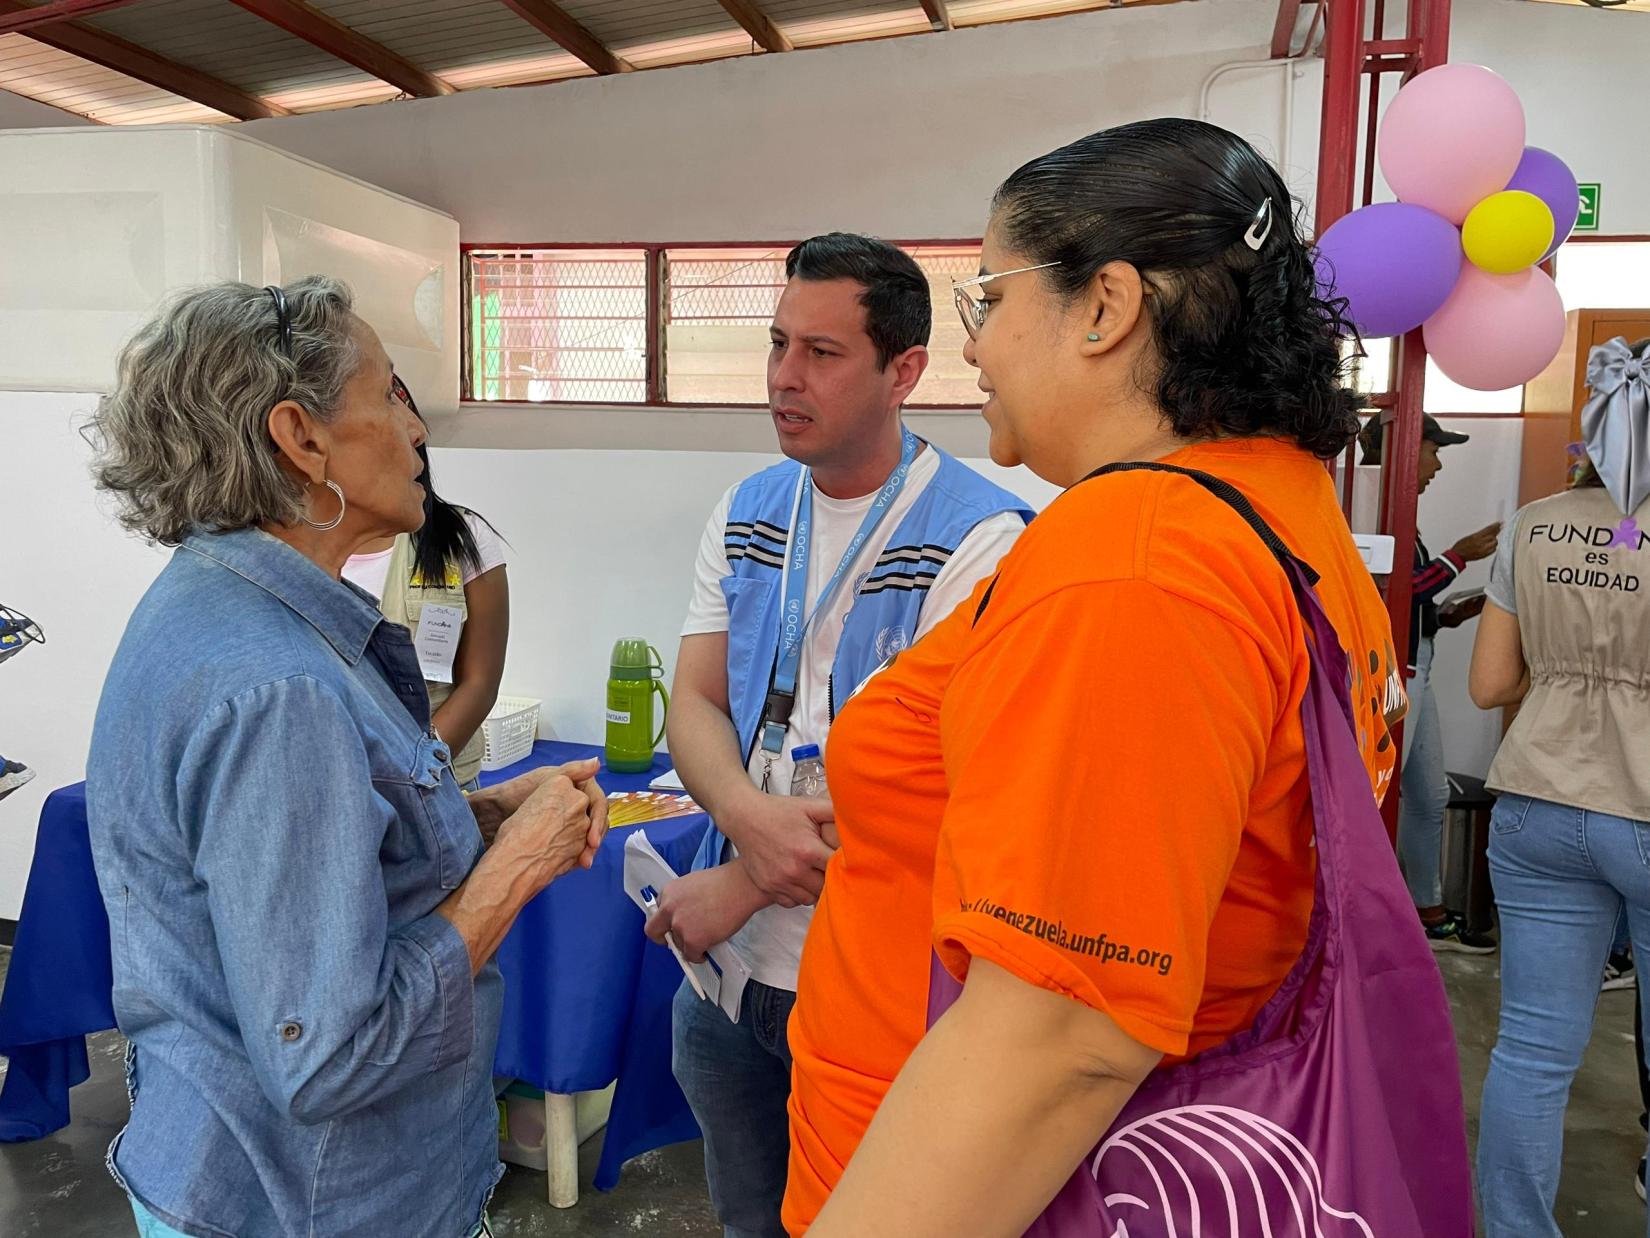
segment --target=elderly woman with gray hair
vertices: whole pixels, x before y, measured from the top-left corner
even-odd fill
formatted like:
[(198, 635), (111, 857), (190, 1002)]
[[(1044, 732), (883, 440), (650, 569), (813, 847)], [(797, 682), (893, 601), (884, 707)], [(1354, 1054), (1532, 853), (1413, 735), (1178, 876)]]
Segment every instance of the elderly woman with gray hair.
[[(1502, 532), (1474, 651), (1468, 688), (1480, 708), (1520, 704), (1486, 781), (1500, 795), (1493, 814), (1489, 858), (1503, 932), (1500, 1029), (1484, 1090), (1478, 1173), (1487, 1238), (1559, 1238), (1554, 1216), (1567, 1096), (1592, 1032), (1601, 975), (1619, 919), (1624, 915), (1638, 960), (1650, 959), (1650, 628), (1650, 360), (1650, 340), (1631, 346), (1617, 338), (1591, 350), (1587, 375), (1591, 395), (1581, 414), (1585, 456), (1567, 491), (1524, 507)], [(1640, 984), (1638, 1000), (1650, 1000), (1650, 987)]]
[(369, 597), (339, 579), (342, 563), (364, 543), (416, 529), (423, 518), (421, 422), (399, 396), (388, 355), (339, 282), (309, 277), (283, 289), (221, 283), (182, 295), (139, 331), (121, 355), (116, 388), (92, 424), (98, 485), (117, 495), (124, 525), (178, 551), (134, 612), (103, 689), (88, 768), (88, 804), (94, 857), (111, 924), (116, 1014), (128, 1041), (133, 1113), (108, 1158), (145, 1234), (253, 1238), (347, 1235), (450, 1238), (487, 1233), (485, 1206), (499, 1175), (492, 1069), (503, 985), (491, 957), (524, 903), (557, 876), (592, 859), (608, 820), (593, 761), (540, 772), (468, 798), (453, 780), (450, 750), (432, 730), (423, 678), (407, 630), (384, 621)]

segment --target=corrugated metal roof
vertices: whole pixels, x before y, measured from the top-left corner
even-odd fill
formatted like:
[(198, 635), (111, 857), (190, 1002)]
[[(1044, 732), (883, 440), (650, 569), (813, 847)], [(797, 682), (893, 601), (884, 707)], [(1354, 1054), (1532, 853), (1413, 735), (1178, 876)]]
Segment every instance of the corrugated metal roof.
[(797, 47), (806, 47), (930, 31), (931, 23), (919, 5), (909, 0), (785, 0), (763, 0), (763, 10), (781, 28)]
[[(949, 10), (955, 26), (963, 26), (1056, 15), (1093, 9), (1100, 6), (1086, 0), (950, 0)], [(1119, 7), (1153, 0), (1116, 0)]]
[(184, 66), (203, 72), (251, 94), (262, 96), (336, 83), (372, 81), (365, 73), (225, 0), (147, 0), (140, 4), (99, 15), (82, 23), (99, 28)]
[(17, 33), (0, 36), (0, 88), (97, 120), (115, 123), (220, 123), (232, 119), (219, 112), (56, 49)]
[[(395, 99), (398, 90), (226, 0), (141, 0), (82, 22), (255, 96), (300, 112)], [(591, 70), (498, 0), (308, 0), (327, 15), (460, 90), (586, 76)], [(214, 110), (41, 44), (25, 35), (0, 35), (0, 88), (112, 123), (215, 122), (229, 119)], [(559, 0), (563, 8), (608, 47), (642, 69), (751, 53), (757, 49), (717, 0)], [(917, 0), (756, 0), (764, 12), (799, 47), (926, 32), (932, 28)], [(1103, 7), (1094, 0), (949, 0), (953, 19), (960, 26)]]
[(560, 6), (601, 41), (614, 48), (663, 41), (691, 41), (710, 35), (739, 34), (748, 41), (736, 23), (716, 0), (559, 0)]
[(310, 0), (313, 5), (336, 20), (439, 77), (455, 69), (562, 55), (559, 47), (499, 0)]

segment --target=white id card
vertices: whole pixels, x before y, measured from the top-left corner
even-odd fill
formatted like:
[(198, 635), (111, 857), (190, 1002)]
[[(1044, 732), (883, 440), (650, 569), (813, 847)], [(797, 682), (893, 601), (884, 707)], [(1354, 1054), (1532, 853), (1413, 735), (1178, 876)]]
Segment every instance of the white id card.
[(421, 611), (415, 647), (422, 674), (426, 681), (449, 684), (453, 682), (453, 667), (464, 623), (464, 613), (456, 607), (426, 604)]

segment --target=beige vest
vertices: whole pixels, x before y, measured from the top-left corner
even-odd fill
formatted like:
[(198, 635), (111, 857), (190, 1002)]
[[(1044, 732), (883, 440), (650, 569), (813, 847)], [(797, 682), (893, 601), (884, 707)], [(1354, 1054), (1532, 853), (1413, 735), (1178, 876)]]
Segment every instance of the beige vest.
[[(455, 607), (467, 618), (467, 601), (460, 569), (456, 564), (449, 565), (447, 580), (433, 584), (413, 579), (414, 559), (412, 540), (410, 534), (400, 534), (394, 544), (380, 608), (386, 618), (408, 628), (416, 639), (423, 607), (427, 604)], [(484, 750), (483, 730), (479, 727), (464, 748), (454, 754), (452, 764), (455, 777), (462, 787), (479, 773)], [(454, 685), (425, 681), (432, 713), (451, 696)]]
[(1636, 526), (1627, 526), (1605, 490), (1584, 487), (1534, 503), (1518, 513), (1514, 545), (1514, 575), (1522, 644), (1532, 683), (1489, 773), (1489, 787), (1641, 821), (1650, 821), (1650, 532), (1638, 533), (1637, 527), (1650, 527), (1650, 502), (1638, 511)]

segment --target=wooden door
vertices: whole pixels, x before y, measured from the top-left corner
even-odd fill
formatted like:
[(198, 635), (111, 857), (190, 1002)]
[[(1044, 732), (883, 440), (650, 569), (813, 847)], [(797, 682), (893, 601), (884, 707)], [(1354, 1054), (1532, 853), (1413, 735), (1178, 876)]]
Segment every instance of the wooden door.
[(1568, 462), (1566, 446), (1580, 439), (1580, 411), (1587, 396), (1586, 373), (1588, 357), (1593, 346), (1619, 336), (1631, 343), (1650, 337), (1650, 309), (1624, 310), (1579, 310), (1568, 313), (1566, 337), (1558, 355), (1544, 373), (1525, 385), (1522, 461), (1519, 497), (1520, 506), (1563, 490)]

